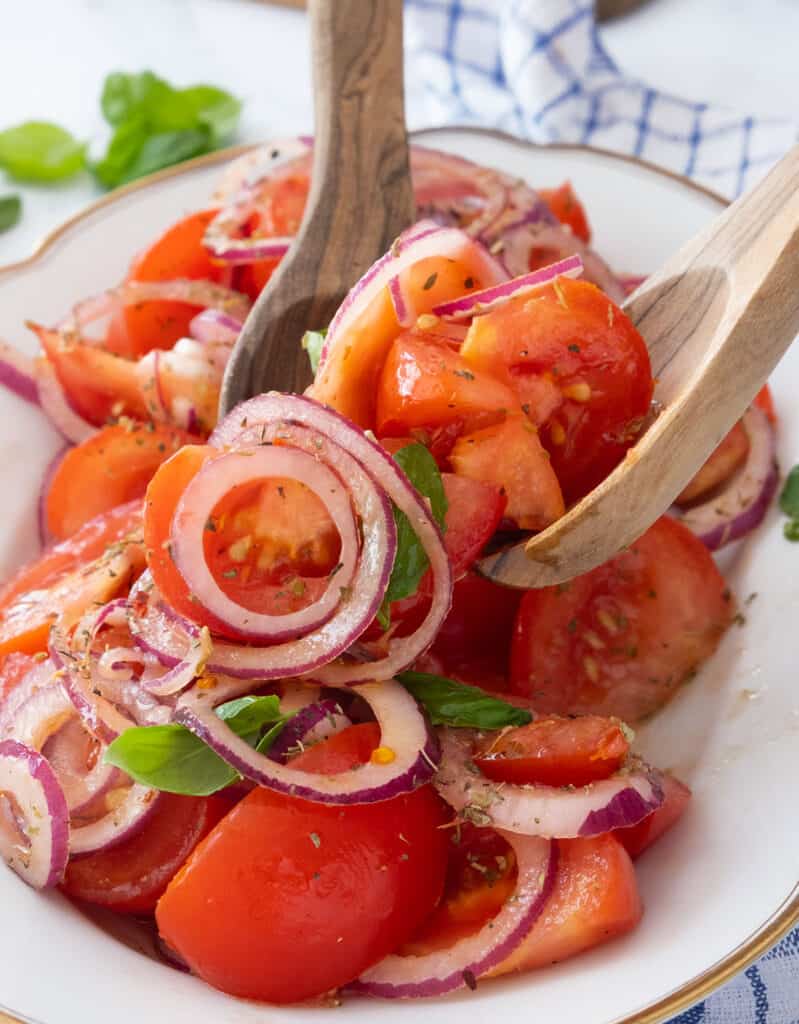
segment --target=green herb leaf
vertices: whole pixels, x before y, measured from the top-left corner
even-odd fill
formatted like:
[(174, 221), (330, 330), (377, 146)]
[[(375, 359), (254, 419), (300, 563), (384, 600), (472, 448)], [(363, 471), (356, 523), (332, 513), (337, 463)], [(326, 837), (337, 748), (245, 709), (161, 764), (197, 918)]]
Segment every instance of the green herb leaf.
[(81, 170), (85, 163), (85, 146), (64, 129), (54, 123), (30, 121), (0, 132), (0, 166), (12, 177), (20, 181), (51, 182), (63, 180), (72, 176)]
[(319, 331), (306, 331), (303, 336), (301, 343), (303, 349), (307, 352), (311, 367), (312, 373), (315, 375), (317, 371), (321, 355), (327, 333), (327, 328)]
[[(238, 773), (192, 732), (178, 723), (160, 726), (131, 727), (111, 743), (105, 753), (105, 761), (120, 768), (137, 781), (163, 791), (189, 795), (204, 796), (218, 791), (236, 781)], [(279, 699), (275, 696), (261, 697), (243, 697), (216, 708), (217, 715), (224, 720), (234, 733), (262, 752), (267, 749), (286, 721), (280, 712)], [(272, 727), (262, 736), (265, 726)]]
[[(397, 552), (386, 592), (377, 617), (382, 628), (387, 629), (390, 624), (390, 606), (392, 602), (413, 595), (429, 565), (427, 556), (407, 517), (395, 506), (393, 510), (397, 531)], [(430, 500), (431, 510), (441, 528), (445, 529), (445, 518), (448, 505), (440, 472), (433, 457), (424, 445), (414, 443), (406, 446), (396, 452), (394, 456), (415, 489)]]
[(433, 725), (443, 725), (491, 730), (524, 725), (532, 721), (532, 715), (528, 711), (518, 708), (475, 687), (451, 679), (430, 674), (409, 671), (399, 674), (398, 679), (406, 688), (425, 708)]
[(784, 523), (783, 529), (784, 537), (791, 542), (795, 542), (799, 541), (799, 519), (792, 519)]
[(19, 195), (14, 194), (0, 197), (0, 232), (6, 231), (15, 226), (21, 217), (22, 205), (22, 201)]
[(115, 130), (104, 157), (92, 167), (100, 183), (110, 188), (210, 151), (226, 143), (234, 135), (242, 103), (229, 93), (214, 86), (202, 84), (179, 90), (149, 71), (134, 74), (115, 72), (106, 77), (101, 100), (102, 113)]
[(779, 497), (779, 504), (782, 511), (785, 515), (793, 519), (799, 519), (799, 465), (792, 468), (788, 475), (785, 483)]

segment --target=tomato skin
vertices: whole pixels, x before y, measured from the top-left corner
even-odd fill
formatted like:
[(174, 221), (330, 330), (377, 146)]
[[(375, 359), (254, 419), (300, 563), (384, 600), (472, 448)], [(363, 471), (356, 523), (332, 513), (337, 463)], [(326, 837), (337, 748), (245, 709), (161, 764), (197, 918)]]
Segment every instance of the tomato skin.
[[(409, 794), (375, 804), (343, 806), (317, 804), (258, 788), (249, 793), (205, 839), (171, 883), (156, 907), (156, 920), (163, 939), (207, 982), (231, 994), (274, 1003), (296, 1002), (322, 994), (349, 981), (405, 942), (437, 904), (443, 887), (447, 853), (446, 810), (429, 784)], [(317, 747), (301, 756), (309, 759)]]
[(526, 938), (509, 957), (488, 975), (494, 976), (546, 966), (564, 960), (632, 930), (640, 922), (643, 912), (634, 869), (628, 854), (614, 833), (588, 838), (558, 840), (559, 859), (554, 888), (541, 915)]
[(678, 822), (687, 808), (692, 796), (691, 789), (672, 775), (664, 774), (660, 779), (664, 794), (664, 800), (659, 808), (635, 825), (616, 830), (614, 834), (621, 842), (632, 859), (636, 859), (665, 833)]
[(773, 427), (777, 425), (777, 415), (772, 393), (768, 384), (765, 384), (758, 393), (753, 401), (766, 415)]
[(629, 752), (629, 744), (618, 721), (594, 716), (583, 716), (576, 718), (542, 717), (526, 725), (503, 732), (482, 742), (473, 761), (485, 775), (496, 781), (523, 785), (536, 784), (558, 787), (567, 786), (584, 786), (612, 775), (622, 766)]
[[(460, 351), (473, 368), (489, 372), (513, 386), (534, 422), (542, 423), (540, 436), (568, 504), (585, 495), (616, 466), (635, 439), (652, 399), (653, 382), (647, 349), (643, 339), (627, 316), (592, 283), (560, 277), (555, 284), (513, 299), (489, 313), (475, 318)], [(541, 410), (535, 409), (538, 402), (545, 403)]]
[(696, 474), (677, 497), (674, 502), (681, 506), (687, 506), (706, 496), (730, 477), (742, 464), (747, 458), (750, 447), (749, 436), (739, 420), (723, 439)]
[(586, 213), (583, 205), (575, 193), (570, 182), (566, 181), (554, 189), (539, 189), (538, 194), (547, 204), (554, 215), (562, 224), (568, 226), (576, 237), (589, 244), (591, 237), (591, 232)]
[(143, 569), (143, 553), (136, 543), (127, 544), (119, 566), (126, 574), (109, 577), (99, 562), (107, 548), (141, 529), (141, 501), (136, 501), (115, 509), (88, 522), (75, 535), (47, 550), (42, 556), (18, 570), (0, 589), (0, 656), (16, 651), (32, 654), (46, 650), (50, 626), (59, 616), (81, 614), (94, 600), (106, 600), (130, 581), (130, 576)]
[(291, 759), (291, 768), (319, 774), (335, 774), (350, 770), (368, 762), (373, 751), (380, 745), (380, 728), (374, 721), (350, 726), (321, 742), (317, 743)]
[(171, 879), (197, 845), (230, 809), (230, 802), (222, 797), (190, 797), (164, 793), (159, 796), (158, 804), (140, 832), (112, 848), (70, 860), (61, 889), (72, 898), (108, 908), (121, 913), (143, 914), (152, 912)]
[(682, 524), (665, 515), (631, 546), (604, 565), (563, 585), (525, 592), (515, 624), (511, 655), (511, 691), (530, 698), (541, 713), (614, 715), (626, 721), (637, 721), (656, 711), (716, 648), (735, 611), (724, 580), (705, 546)]
[[(202, 242), (207, 226), (218, 211), (211, 209), (190, 214), (173, 225), (132, 262), (127, 281), (147, 282), (180, 279), (207, 279), (219, 283), (225, 282), (230, 273), (225, 267), (213, 263)], [(202, 308), (178, 302), (148, 301), (127, 306), (111, 321), (105, 347), (116, 354), (135, 359), (155, 348), (170, 349), (178, 339), (187, 335), (190, 321)]]
[(154, 425), (116, 424), (105, 428), (67, 452), (52, 479), (46, 502), (47, 525), (50, 533), (59, 540), (74, 534), (86, 521), (134, 499), (143, 497), (148, 483), (158, 466), (183, 445), (196, 440), (181, 430)]
[(521, 414), (457, 439), (449, 459), (457, 474), (501, 487), (507, 496), (506, 516), (515, 522), (520, 529), (541, 530), (562, 516), (565, 510), (563, 495), (549, 457), (543, 447), (536, 428)]

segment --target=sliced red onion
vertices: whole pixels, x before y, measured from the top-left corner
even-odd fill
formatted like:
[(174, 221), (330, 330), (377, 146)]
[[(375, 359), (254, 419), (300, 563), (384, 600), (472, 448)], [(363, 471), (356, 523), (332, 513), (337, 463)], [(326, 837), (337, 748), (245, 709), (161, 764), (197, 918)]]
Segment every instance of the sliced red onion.
[[(435, 256), (452, 259), (463, 258), (467, 253), (480, 266), (480, 276), (491, 285), (505, 280), (507, 275), (483, 246), (458, 228), (442, 228), (432, 221), (422, 221), (401, 235), (390, 249), (363, 275), (346, 296), (331, 322), (320, 357), (319, 366), (323, 366), (337, 340), (345, 335), (384, 288), (390, 287), (391, 281), (420, 260)], [(414, 310), (407, 308), (404, 315), (415, 319)]]
[(56, 667), (50, 658), (38, 662), (27, 672), (23, 678), (0, 703), (0, 738), (12, 735), (14, 721), (22, 706), (28, 702), (41, 688), (52, 686)]
[(472, 761), (473, 740), (466, 730), (444, 729), (440, 738), (442, 753), (441, 766), (434, 782), (441, 797), (458, 812), (465, 812), (482, 824), (516, 833), (554, 838), (587, 837), (636, 824), (659, 807), (663, 800), (663, 792), (653, 772), (642, 765), (640, 770), (620, 772), (610, 778), (572, 789), (534, 785), (526, 786), (493, 782), (481, 774)]
[(476, 980), (507, 959), (527, 936), (542, 912), (552, 891), (557, 871), (558, 855), (557, 844), (546, 839), (497, 830), (513, 848), (517, 863), (518, 874), (514, 891), (497, 915), (476, 932), (457, 941), (449, 947), (422, 955), (390, 955), (366, 972), (356, 981), (347, 986), (348, 991), (386, 998), (415, 998), (437, 996), (468, 986), (473, 988)]
[(433, 308), (433, 314), (449, 319), (460, 320), (483, 314), (503, 304), (509, 300), (539, 289), (562, 276), (572, 278), (579, 277), (583, 271), (583, 264), (579, 256), (573, 255), (546, 267), (528, 273), (499, 284), (441, 304)]
[(206, 309), (192, 319), (189, 325), (189, 330), (192, 337), (204, 344), (217, 344), (232, 345), (236, 340), (243, 326), (243, 322), (227, 314), (215, 309)]
[(179, 279), (148, 282), (136, 281), (128, 281), (116, 290), (122, 302), (127, 305), (151, 301), (175, 301), (197, 306), (212, 308), (243, 322), (252, 306), (250, 299), (242, 293), (205, 279)]
[[(305, 635), (328, 622), (342, 602), (342, 591), (352, 585), (358, 563), (359, 544), (357, 528), (348, 490), (339, 477), (322, 461), (324, 454), (321, 449), (317, 457), (298, 448), (268, 444), (263, 447), (231, 451), (206, 463), (186, 487), (175, 510), (171, 534), (172, 557), (190, 591), (205, 609), (242, 635), (258, 642), (279, 642)], [(208, 566), (204, 552), (206, 525), (220, 501), (235, 487), (267, 478), (288, 478), (303, 484), (324, 506), (341, 538), (339, 565), (318, 600), (295, 612), (279, 615), (255, 612), (236, 603), (223, 591)]]
[(415, 320), (411, 315), (409, 311), (409, 305), (404, 294), (399, 275), (391, 278), (388, 285), (394, 312), (400, 327), (407, 328), (413, 325)]
[(42, 547), (46, 547), (53, 542), (54, 538), (49, 529), (47, 522), (47, 497), (54, 477), (64, 457), (71, 449), (71, 445), (65, 445), (56, 452), (49, 462), (45, 470), (37, 502), (37, 517), (39, 536)]
[(0, 341), (0, 384), (21, 398), (35, 405), (39, 405), (39, 396), (34, 374), (34, 363), (31, 358), (18, 351), (10, 345)]
[(646, 281), (646, 276), (638, 275), (620, 275), (618, 278), (619, 283), (624, 291), (625, 295), (629, 297), (638, 287)]
[(97, 428), (81, 417), (71, 406), (58, 380), (55, 369), (47, 359), (41, 358), (34, 362), (34, 373), (40, 405), (49, 419), (66, 440), (74, 444), (79, 444), (97, 432)]
[[(293, 424), (314, 429), (336, 448), (351, 455), (379, 486), (384, 496), (388, 498), (407, 516), (427, 555), (433, 573), (433, 596), (427, 615), (414, 633), (404, 638), (391, 638), (388, 656), (370, 663), (321, 663), (301, 674), (312, 674), (316, 680), (334, 686), (340, 686), (391, 678), (409, 665), (430, 646), (449, 610), (452, 590), (451, 566), (440, 531), (427, 503), (411, 484), (394, 459), (361, 429), (336, 412), (306, 397), (270, 392), (249, 400), (236, 408), (220, 423), (212, 434), (209, 443), (219, 447), (247, 447), (271, 424), (282, 423), (281, 431), (290, 431)], [(222, 670), (232, 675), (240, 676), (248, 663), (255, 668), (259, 658), (258, 652), (241, 649), (245, 654), (234, 660), (226, 659)], [(358, 638), (368, 623), (361, 620), (361, 632), (349, 636), (344, 650)], [(215, 665), (221, 660), (217, 649), (211, 659)], [(362, 521), (371, 526), (374, 517), (362, 516)], [(351, 603), (358, 600), (358, 588), (354, 587)], [(366, 539), (367, 545), (373, 530), (369, 528)]]
[(749, 438), (750, 446), (746, 460), (725, 485), (721, 493), (685, 511), (675, 507), (670, 510), (672, 515), (694, 532), (710, 550), (714, 551), (742, 537), (757, 527), (763, 520), (777, 488), (779, 476), (775, 453), (776, 445), (773, 427), (764, 412), (757, 405), (751, 405), (741, 421)]
[(323, 775), (308, 773), (274, 761), (256, 751), (233, 732), (213, 710), (217, 705), (246, 693), (252, 685), (240, 680), (228, 680), (210, 688), (195, 687), (183, 694), (178, 702), (174, 717), (198, 736), (243, 776), (269, 789), (321, 803), (336, 804), (355, 804), (382, 801), (413, 790), (429, 780), (435, 770), (438, 750), (435, 737), (429, 730), (424, 716), (409, 693), (395, 680), (369, 684), (359, 687), (359, 694), (370, 706), (381, 729), (381, 747), (392, 752), (395, 757), (388, 763), (370, 763), (342, 773)]
[[(306, 743), (318, 742), (329, 737), (351, 723), (335, 700), (328, 698), (308, 705), (300, 710), (291, 718), (271, 745), (267, 756), (283, 765), (287, 763), (291, 754)], [(284, 704), (281, 699), (281, 711)]]
[(156, 807), (161, 795), (158, 791), (137, 783), (130, 783), (105, 792), (101, 798), (106, 804), (99, 816), (81, 825), (79, 816), (73, 815), (70, 833), (70, 854), (75, 857), (112, 847), (130, 838), (141, 830)]
[(0, 817), (6, 820), (0, 821), (0, 853), (8, 865), (28, 884), (38, 889), (55, 886), (62, 880), (69, 854), (68, 810), (63, 792), (52, 768), (40, 753), (11, 738), (0, 742)]

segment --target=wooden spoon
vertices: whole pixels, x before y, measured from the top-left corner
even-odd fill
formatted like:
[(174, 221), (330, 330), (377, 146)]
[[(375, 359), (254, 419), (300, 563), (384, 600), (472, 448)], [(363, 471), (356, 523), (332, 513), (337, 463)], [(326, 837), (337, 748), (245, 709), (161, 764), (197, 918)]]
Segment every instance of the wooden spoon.
[(348, 290), (413, 220), (414, 208), (404, 116), (403, 81), (402, 0), (312, 0), (310, 6), (316, 131), (310, 192), (300, 230), (291, 248), (251, 310), (225, 371), (220, 401), (220, 417), (241, 401), (268, 389), (297, 393), (311, 383), (309, 360), (299, 344), (305, 330), (325, 328)]
[(738, 200), (641, 286), (625, 306), (646, 341), (657, 381), (656, 394), (663, 411), (614, 472), (554, 524), (528, 540), (480, 561), (479, 570), (500, 584), (531, 589), (559, 583), (595, 568), (635, 540), (667, 509), (744, 411), (799, 331), (799, 147), (794, 147), (750, 193)]

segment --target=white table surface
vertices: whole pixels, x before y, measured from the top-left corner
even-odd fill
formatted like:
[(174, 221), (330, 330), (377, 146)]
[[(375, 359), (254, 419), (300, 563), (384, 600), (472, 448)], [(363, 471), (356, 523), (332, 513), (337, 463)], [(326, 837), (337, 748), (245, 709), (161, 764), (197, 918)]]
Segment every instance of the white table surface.
[[(99, 147), (107, 136), (99, 108), (100, 87), (107, 71), (150, 69), (182, 85), (204, 80), (227, 88), (246, 100), (238, 140), (250, 141), (311, 130), (312, 120), (306, 18), (303, 12), (243, 0), (0, 0), (2, 55), (0, 63), (0, 128), (31, 118), (54, 120)], [(794, 0), (653, 0), (641, 11), (604, 28), (605, 44), (622, 67), (654, 85), (692, 98), (724, 103), (742, 112), (796, 117), (797, 72), (796, 41), (799, 37), (799, 4)], [(0, 195), (12, 188), (24, 194), (24, 217), (15, 229), (0, 235), (0, 265), (25, 257), (43, 235), (99, 193), (88, 174), (62, 187), (24, 188), (0, 180)], [(408, 110), (412, 127), (420, 121), (412, 92)]]

